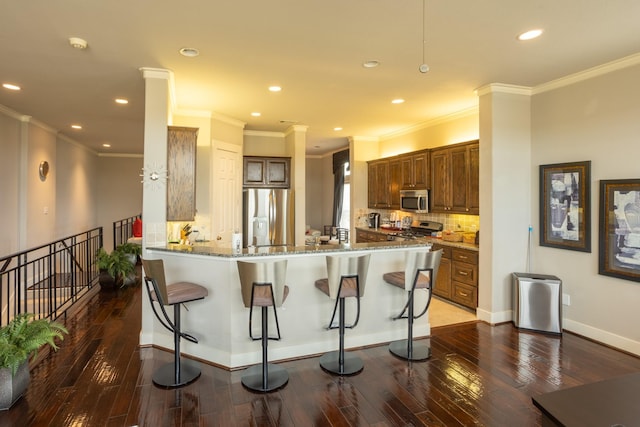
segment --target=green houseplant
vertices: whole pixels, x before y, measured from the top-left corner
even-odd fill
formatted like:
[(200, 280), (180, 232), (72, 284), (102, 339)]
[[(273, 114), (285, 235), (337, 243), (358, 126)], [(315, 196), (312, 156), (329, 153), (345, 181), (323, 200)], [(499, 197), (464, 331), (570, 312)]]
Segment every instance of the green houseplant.
[(119, 285), (124, 286), (130, 281), (129, 277), (134, 273), (135, 267), (134, 261), (132, 261), (130, 255), (121, 250), (117, 249), (108, 254), (104, 248), (100, 248), (97, 253), (96, 258), (98, 268), (100, 271), (99, 283), (104, 287)]
[(34, 314), (24, 313), (16, 316), (5, 326), (0, 329), (0, 410), (9, 409), (17, 399), (23, 395), (29, 383), (29, 370), (28, 361), (30, 356), (35, 354), (44, 345), (48, 345), (54, 350), (59, 349), (55, 341), (56, 337), (62, 340), (68, 331), (62, 324), (45, 319), (39, 319), (33, 320)]

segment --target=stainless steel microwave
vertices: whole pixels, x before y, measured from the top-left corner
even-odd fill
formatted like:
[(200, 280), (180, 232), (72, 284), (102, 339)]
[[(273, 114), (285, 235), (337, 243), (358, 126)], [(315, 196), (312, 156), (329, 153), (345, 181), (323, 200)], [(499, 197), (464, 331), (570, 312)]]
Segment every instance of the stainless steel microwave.
[(400, 190), (401, 210), (403, 211), (417, 213), (428, 213), (429, 205), (429, 194), (428, 190)]

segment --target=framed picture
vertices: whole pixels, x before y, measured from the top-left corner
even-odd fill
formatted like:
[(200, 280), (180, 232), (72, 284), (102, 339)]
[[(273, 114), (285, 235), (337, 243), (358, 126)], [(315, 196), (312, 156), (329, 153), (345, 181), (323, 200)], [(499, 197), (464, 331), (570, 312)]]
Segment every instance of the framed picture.
[(600, 201), (599, 274), (640, 282), (640, 179), (630, 179), (626, 180), (600, 180)]
[(587, 252), (591, 252), (590, 219), (590, 161), (545, 165), (540, 165), (540, 245), (564, 249)]

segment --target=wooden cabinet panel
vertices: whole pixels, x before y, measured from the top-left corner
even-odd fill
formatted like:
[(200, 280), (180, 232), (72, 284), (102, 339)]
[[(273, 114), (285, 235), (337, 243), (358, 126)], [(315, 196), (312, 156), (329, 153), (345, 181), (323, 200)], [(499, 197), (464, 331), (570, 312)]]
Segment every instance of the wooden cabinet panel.
[(290, 158), (282, 157), (261, 157), (245, 156), (243, 160), (243, 186), (251, 188), (290, 188)]
[(408, 190), (419, 189), (427, 189), (429, 186), (429, 151), (422, 151), (400, 156), (401, 172), (401, 180), (400, 184), (402, 189)]
[(444, 298), (451, 299), (452, 296), (451, 291), (451, 260), (447, 258), (444, 258), (444, 253), (443, 253), (437, 275), (434, 290), (433, 289), (434, 294)]
[(386, 234), (382, 233), (364, 230), (356, 229), (356, 243), (378, 242), (383, 241), (387, 241), (388, 239)]
[(453, 281), (452, 284), (452, 300), (455, 302), (467, 307), (476, 309), (477, 305), (477, 287), (465, 284), (459, 282)]
[(431, 155), (431, 212), (474, 214), (479, 214), (479, 145), (476, 141), (471, 143), (464, 143), (432, 150)]
[(457, 281), (473, 286), (477, 286), (477, 267), (473, 265), (461, 262), (453, 262), (452, 274), (452, 280)]
[(196, 213), (196, 157), (198, 128), (177, 127), (171, 126), (168, 129), (167, 154), (167, 221), (193, 221)]
[(368, 208), (387, 208), (391, 207), (389, 181), (389, 160), (387, 159), (373, 161), (368, 163)]
[(401, 164), (400, 159), (391, 159), (389, 162), (389, 208), (394, 209), (400, 209), (400, 191), (401, 169)]

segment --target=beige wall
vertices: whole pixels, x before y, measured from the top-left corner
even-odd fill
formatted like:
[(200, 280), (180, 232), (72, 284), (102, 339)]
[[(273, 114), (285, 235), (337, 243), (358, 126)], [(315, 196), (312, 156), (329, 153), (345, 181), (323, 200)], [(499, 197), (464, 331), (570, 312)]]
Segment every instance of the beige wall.
[[(531, 214), (535, 224), (539, 224), (538, 202), (538, 167), (542, 164), (591, 160), (591, 209), (592, 217), (591, 234), (592, 252), (587, 253), (544, 247), (535, 245), (533, 252), (533, 264), (535, 271), (557, 275), (563, 280), (564, 292), (570, 295), (571, 305), (564, 307), (565, 327), (584, 335), (640, 354), (640, 290), (640, 283), (598, 275), (599, 181), (605, 179), (640, 179), (640, 88), (640, 64), (535, 95), (532, 99)], [(537, 243), (538, 237), (537, 231), (534, 235)]]
[(18, 225), (20, 193), (19, 191), (20, 151), (21, 122), (13, 115), (8, 115), (0, 109), (0, 151), (2, 155), (0, 159), (0, 219), (3, 225), (3, 237), (0, 241), (0, 256), (11, 254), (19, 250), (19, 229)]

